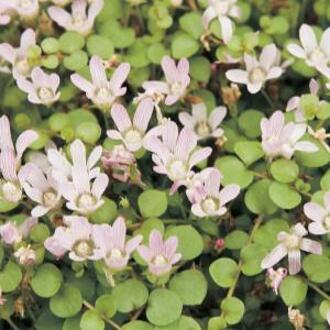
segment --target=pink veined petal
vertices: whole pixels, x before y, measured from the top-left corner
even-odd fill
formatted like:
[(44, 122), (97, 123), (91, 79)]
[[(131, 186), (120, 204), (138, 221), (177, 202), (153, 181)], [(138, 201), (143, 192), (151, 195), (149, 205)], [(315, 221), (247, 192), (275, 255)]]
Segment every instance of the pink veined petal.
[(240, 187), (236, 184), (230, 184), (226, 186), (220, 191), (219, 196), (221, 205), (224, 205), (238, 196), (240, 191)]
[(148, 263), (149, 263), (154, 256), (154, 254), (152, 250), (146, 246), (145, 245), (141, 245), (137, 247), (137, 250), (141, 257)]
[(112, 139), (119, 140), (123, 140), (123, 138), (121, 134), (116, 130), (108, 130), (107, 132), (107, 136)]
[(301, 253), (299, 249), (295, 250), (292, 250), (288, 251), (288, 255), (289, 273), (290, 275), (294, 275), (298, 273), (301, 269)]
[(104, 66), (101, 58), (95, 55), (91, 58), (89, 65), (93, 83), (94, 87), (100, 88), (101, 87), (105, 87), (107, 84), (107, 78), (105, 68)]
[(212, 7), (208, 7), (205, 11), (202, 17), (202, 22), (205, 29), (207, 29), (211, 21), (216, 17), (217, 17), (216, 13)]
[(43, 216), (48, 213), (49, 210), (50, 209), (41, 205), (38, 205), (34, 207), (31, 211), (31, 215), (34, 217), (38, 218)]
[(192, 115), (195, 122), (205, 121), (206, 123), (207, 119), (207, 111), (205, 103), (202, 102), (202, 103), (193, 104), (192, 107)]
[(0, 58), (2, 58), (6, 60), (7, 61), (12, 64), (15, 62), (16, 57), (16, 53), (15, 49), (9, 44), (7, 43), (3, 43), (1, 44), (0, 45)]
[(27, 130), (25, 131), (19, 135), (16, 141), (16, 147), (17, 155), (18, 159), (20, 159), (25, 150), (34, 142), (39, 138), (39, 137), (38, 133), (32, 130)]
[(59, 186), (59, 190), (61, 194), (67, 201), (75, 201), (75, 200), (78, 196), (78, 194), (76, 190), (74, 185), (72, 183), (60, 182)]
[(22, 33), (20, 43), (20, 50), (21, 50), (25, 53), (30, 47), (36, 44), (36, 35), (33, 29), (29, 28)]
[(175, 156), (179, 159), (184, 160), (188, 159), (189, 155), (196, 146), (197, 144), (197, 140), (196, 136), (194, 132), (187, 128), (183, 128), (179, 134), (176, 146), (175, 152)]
[(304, 205), (304, 212), (307, 217), (312, 220), (318, 222), (322, 222), (323, 220), (326, 216), (328, 212), (320, 205), (314, 202), (309, 202)]
[(116, 91), (120, 89), (122, 85), (125, 81), (130, 71), (130, 64), (128, 63), (122, 63), (114, 72), (110, 80), (110, 86), (111, 90)]
[(175, 236), (171, 236), (165, 241), (164, 246), (164, 255), (166, 259), (170, 259), (174, 254), (177, 249), (178, 243), (178, 238)]
[(300, 97), (296, 96), (290, 98), (287, 104), (286, 110), (287, 112), (295, 110), (299, 106), (300, 102)]
[(250, 81), (247, 85), (247, 87), (248, 91), (252, 94), (254, 94), (258, 93), (261, 89), (263, 85), (263, 83), (262, 82), (254, 83), (250, 83)]
[[(20, 173), (22, 172), (23, 177), (25, 177), (25, 181), (30, 182), (31, 186), (36, 188), (43, 192), (46, 192), (50, 187), (48, 182), (44, 174), (40, 168), (34, 164), (33, 163), (29, 163), (25, 165), (20, 169)], [(26, 175), (24, 173), (25, 171)]]
[(247, 84), (248, 82), (248, 74), (246, 71), (239, 69), (231, 69), (226, 72), (226, 75), (227, 79), (233, 82), (244, 84)]
[(164, 245), (162, 235), (159, 230), (152, 230), (149, 236), (149, 247), (153, 252), (154, 255), (162, 255), (164, 252)]
[(302, 223), (297, 223), (297, 224), (293, 226), (293, 229), (292, 227), (294, 233), (299, 236), (302, 237), (308, 234), (308, 232)]
[(162, 58), (161, 65), (166, 79), (169, 84), (170, 82), (170, 84), (178, 80), (179, 76), (179, 73), (174, 60), (168, 56), (167, 55)]
[(321, 255), (322, 253), (322, 245), (318, 242), (317, 241), (306, 238), (303, 238), (301, 241), (300, 246), (301, 250), (314, 254)]
[(74, 0), (71, 6), (71, 10), (73, 18), (86, 17), (86, 12), (87, 6), (88, 4), (86, 0)]
[(19, 88), (20, 89), (26, 93), (31, 93), (35, 92), (35, 90), (34, 86), (29, 80), (22, 76), (20, 76), (16, 79), (16, 83)]
[[(317, 95), (320, 88), (320, 86), (318, 82), (314, 79), (312, 78), (310, 81), (309, 86), (311, 94), (316, 95)], [(330, 28), (328, 28), (329, 32), (330, 34)], [(330, 44), (330, 41), (329, 42)]]
[(182, 254), (180, 253), (175, 253), (170, 260), (170, 261), (172, 265), (177, 263), (182, 257)]
[(88, 169), (92, 169), (100, 159), (102, 154), (102, 147), (100, 146), (98, 146), (94, 148), (90, 154), (87, 161), (87, 165)]
[(44, 242), (44, 246), (46, 249), (47, 250), (58, 258), (61, 258), (67, 251), (67, 249), (62, 246), (54, 236), (47, 238)]
[(72, 18), (70, 14), (62, 8), (54, 6), (52, 6), (48, 8), (48, 13), (51, 19), (57, 23), (60, 26), (64, 28), (70, 27), (71, 26)]
[(165, 146), (172, 152), (174, 152), (177, 144), (178, 142), (178, 127), (176, 123), (172, 121), (168, 121), (162, 128), (162, 139)]
[(308, 228), (309, 232), (315, 235), (323, 235), (328, 233), (328, 231), (326, 230), (321, 222), (311, 222), (308, 226)]
[(205, 189), (207, 193), (207, 195), (213, 196), (217, 196), (219, 192), (220, 186), (221, 175), (219, 171), (216, 168), (212, 168), (212, 170), (210, 170), (206, 179), (205, 180)]
[(216, 138), (218, 138), (222, 136), (223, 134), (224, 136), (224, 130), (220, 128), (217, 128), (219, 129), (215, 129), (212, 133), (212, 136)]
[(3, 115), (0, 119), (0, 133), (1, 131), (0, 138), (0, 148), (1, 150), (6, 149), (14, 150), (14, 148), (12, 140), (10, 128), (10, 124), (7, 116)]
[(30, 199), (37, 203), (42, 203), (43, 201), (43, 196), (42, 192), (38, 189), (30, 185), (26, 183), (22, 185), (26, 194)]
[(149, 98), (146, 98), (141, 101), (138, 105), (133, 118), (133, 122), (134, 126), (138, 128), (140, 131), (144, 133), (147, 129), (149, 123), (154, 109), (154, 105), (153, 101)]
[(17, 165), (17, 160), (12, 150), (5, 150), (0, 153), (0, 167), (2, 174), (2, 176), (6, 179), (4, 180), (12, 181), (16, 181), (17, 177), (16, 169)]
[(268, 71), (267, 76), (267, 80), (270, 80), (278, 78), (282, 75), (283, 71), (284, 70), (280, 67), (273, 67)]
[(262, 118), (260, 122), (260, 127), (262, 132), (262, 136), (263, 138), (269, 136), (270, 134), (270, 133), (269, 129), (271, 125), (271, 121), (270, 120), (266, 118)]
[(304, 24), (300, 27), (299, 32), (300, 41), (303, 47), (306, 51), (308, 53), (312, 52), (314, 50), (318, 47), (318, 43), (316, 37), (316, 36), (311, 26), (307, 25), (308, 24)]
[(134, 237), (127, 241), (126, 246), (125, 244), (125, 249), (126, 253), (130, 255), (133, 251), (135, 251), (142, 241), (143, 240), (143, 236), (142, 235), (138, 235)]
[(111, 116), (120, 132), (123, 132), (132, 127), (132, 123), (127, 111), (123, 105), (116, 103), (112, 106), (111, 111)]
[(169, 106), (173, 105), (174, 104), (178, 101), (180, 97), (177, 95), (167, 95), (165, 99), (165, 104)]
[(328, 27), (323, 33), (322, 38), (321, 36), (320, 46), (323, 51), (328, 55), (330, 55), (330, 28)]
[(95, 244), (99, 249), (103, 250), (104, 254), (107, 254), (113, 247), (113, 242), (111, 238), (112, 232), (112, 227), (107, 224), (103, 224), (101, 225), (94, 225), (92, 228), (92, 239)]
[(210, 156), (212, 152), (212, 148), (210, 147), (204, 147), (192, 153), (192, 154), (189, 159), (189, 168), (191, 168), (196, 165), (200, 162), (206, 159)]
[(60, 79), (59, 75), (58, 75), (54, 73), (53, 73), (49, 75), (48, 76), (48, 83), (54, 93), (56, 93), (56, 92), (59, 87), (60, 83)]
[(161, 160), (165, 163), (169, 159), (170, 155), (169, 151), (165, 146), (157, 137), (153, 136), (147, 136), (143, 141), (143, 145), (145, 149), (154, 153), (158, 155)]
[(261, 268), (266, 269), (273, 267), (276, 264), (281, 260), (287, 255), (287, 250), (283, 244), (279, 244), (262, 260), (261, 264)]
[(92, 185), (92, 189), (91, 191), (93, 195), (97, 197), (97, 199), (100, 199), (107, 187), (109, 182), (109, 178), (106, 174), (102, 173), (97, 176)]
[(214, 130), (221, 124), (227, 113), (227, 111), (226, 107), (222, 106), (215, 108), (211, 113), (208, 121), (213, 131)]
[(324, 204), (329, 213), (330, 213), (330, 191), (329, 191), (325, 193), (324, 196)]
[(150, 273), (151, 273), (157, 276), (161, 276), (169, 272), (170, 272), (171, 268), (171, 264), (158, 265), (150, 264), (149, 265), (149, 269)]
[(160, 94), (165, 94), (169, 93), (169, 88), (167, 83), (160, 81), (145, 81), (142, 86), (146, 91), (157, 92), (162, 93)]
[(300, 46), (296, 44), (289, 44), (287, 47), (289, 53), (298, 58), (305, 59), (306, 57), (306, 53), (304, 49)]
[(70, 78), (72, 82), (76, 87), (80, 89), (86, 93), (91, 93), (94, 91), (94, 87), (93, 84), (86, 79), (84, 78), (80, 75), (75, 73), (70, 76)]
[(196, 203), (192, 205), (191, 210), (194, 215), (198, 217), (204, 217), (208, 215), (203, 211), (203, 210), (200, 205)]
[(179, 74), (180, 80), (185, 81), (186, 81), (187, 78), (189, 74), (189, 62), (186, 58), (182, 58), (178, 63), (177, 70)]
[(23, 237), (24, 238), (26, 238), (30, 233), (33, 227), (38, 223), (38, 219), (33, 217), (29, 217), (31, 218), (26, 219), (23, 223), (19, 225), (19, 230)]
[(123, 217), (118, 217), (115, 221), (112, 226), (112, 230), (113, 238), (112, 236), (113, 242), (115, 247), (121, 250), (124, 250), (125, 246), (126, 232), (126, 226), (125, 221)]
[(88, 19), (90, 20), (94, 20), (96, 16), (100, 13), (102, 9), (104, 4), (104, 0), (94, 0), (90, 5), (88, 11)]
[(255, 57), (250, 55), (246, 53), (244, 55), (244, 60), (246, 68), (246, 71), (250, 72), (251, 71), (255, 68), (260, 66), (259, 62), (258, 61)]
[(39, 67), (34, 67), (31, 73), (31, 78), (35, 87), (35, 88), (46, 87), (48, 88), (49, 86), (48, 75)]
[(194, 119), (189, 113), (182, 111), (181, 113), (180, 111), (178, 117), (181, 124), (186, 127), (193, 130), (195, 125), (196, 124)]
[(277, 49), (275, 45), (276, 44), (269, 44), (263, 48), (259, 58), (261, 66), (267, 71), (269, 71), (272, 66), (274, 65), (277, 55)]
[(220, 15), (219, 20), (221, 27), (222, 38), (225, 44), (226, 44), (231, 40), (233, 33), (233, 24), (231, 20), (231, 19), (226, 16), (221, 16)]
[(269, 129), (269, 135), (273, 135), (278, 136), (280, 135), (282, 130), (284, 126), (285, 121), (284, 114), (280, 111), (276, 111), (271, 117), (269, 121), (270, 126)]
[(310, 152), (308, 153), (317, 152), (319, 150), (317, 146), (313, 143), (308, 141), (300, 141), (295, 144), (294, 149), (297, 150), (305, 152)]

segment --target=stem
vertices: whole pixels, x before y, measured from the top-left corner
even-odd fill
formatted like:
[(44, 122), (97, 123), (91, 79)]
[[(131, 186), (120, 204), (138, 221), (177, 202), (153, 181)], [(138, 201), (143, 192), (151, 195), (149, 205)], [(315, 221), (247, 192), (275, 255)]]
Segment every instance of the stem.
[(22, 330), (20, 328), (15, 325), (13, 321), (9, 318), (5, 320), (12, 328), (14, 330)]
[[(111, 325), (114, 329), (118, 330), (122, 330), (122, 329), (118, 324), (111, 320), (103, 316), (100, 317), (107, 323)], [(90, 310), (95, 310), (95, 307), (85, 300), (84, 299), (83, 304), (84, 306)]]
[(308, 282), (308, 286), (310, 287), (317, 292), (326, 299), (329, 300), (330, 300), (330, 295), (329, 295), (317, 286), (310, 282)]
[(261, 89), (262, 94), (269, 105), (270, 105), (272, 111), (273, 110), (275, 109), (275, 106), (272, 100), (268, 94), (265, 89)]

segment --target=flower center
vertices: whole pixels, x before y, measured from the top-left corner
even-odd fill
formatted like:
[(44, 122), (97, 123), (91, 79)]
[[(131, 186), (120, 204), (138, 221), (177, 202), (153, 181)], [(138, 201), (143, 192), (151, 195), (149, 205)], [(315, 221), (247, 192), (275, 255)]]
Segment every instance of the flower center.
[(142, 137), (141, 133), (137, 130), (133, 128), (126, 131), (125, 136), (125, 140), (128, 144), (132, 144), (141, 143), (142, 141)]
[(202, 202), (202, 207), (204, 211), (208, 214), (214, 214), (218, 208), (218, 204), (215, 200), (215, 199), (210, 197), (206, 199)]
[(158, 255), (154, 257), (152, 263), (157, 266), (163, 266), (167, 264), (167, 261), (165, 257), (161, 255)]
[(106, 87), (103, 87), (99, 88), (96, 92), (96, 98), (100, 100), (101, 104), (103, 101), (103, 103), (107, 101), (112, 95), (111, 91), (107, 88)]
[(326, 61), (327, 58), (325, 54), (320, 48), (317, 48), (311, 52), (310, 55), (310, 59), (314, 62), (322, 62)]
[(24, 59), (18, 60), (16, 61), (15, 66), (15, 67), (21, 75), (26, 76), (30, 73), (31, 69), (30, 65), (29, 64), (27, 59), (25, 57)]
[(114, 250), (113, 248), (109, 254), (109, 258), (119, 260), (123, 258), (123, 254), (120, 250), (115, 248)]
[(57, 201), (57, 194), (53, 191), (49, 191), (45, 193), (44, 192), (43, 198), (43, 202), (44, 206), (48, 207), (52, 208), (51, 207), (55, 206), (55, 205)]
[(31, 0), (21, 0), (20, 3), (21, 6), (27, 8), (31, 7), (33, 5), (33, 1)]
[(171, 90), (174, 95), (181, 95), (182, 93), (183, 87), (181, 82), (175, 81), (171, 86)]
[(84, 258), (85, 258), (91, 255), (93, 250), (93, 247), (90, 241), (89, 241), (81, 240), (83, 241), (78, 241), (75, 245), (73, 249), (78, 256)]
[(230, 5), (228, 1), (217, 1), (214, 8), (218, 16), (227, 16), (228, 13), (230, 8)]
[(8, 181), (4, 183), (3, 182), (2, 189), (3, 196), (7, 201), (12, 202), (18, 202), (22, 197), (22, 193), (21, 189), (18, 184), (15, 183), (10, 181)]
[(249, 77), (251, 82), (254, 83), (260, 83), (264, 81), (266, 77), (266, 73), (265, 72), (261, 67), (255, 67), (250, 73)]
[(300, 240), (300, 239), (297, 235), (293, 234), (288, 234), (284, 241), (285, 246), (290, 250), (299, 248)]
[(85, 15), (81, 14), (76, 14), (75, 16), (74, 14), (73, 21), (73, 25), (77, 26), (75, 27), (80, 27), (85, 23), (86, 19)]
[(199, 122), (198, 122), (195, 128), (195, 131), (199, 136), (204, 137), (208, 136), (209, 135), (211, 130), (210, 127), (206, 121), (201, 121)]
[(324, 220), (324, 225), (327, 230), (330, 231), (330, 215), (328, 215)]
[(46, 101), (50, 100), (54, 97), (54, 93), (53, 92), (50, 88), (42, 87), (38, 90), (38, 95), (41, 100)]
[(82, 194), (78, 199), (78, 203), (77, 203), (79, 208), (89, 209), (89, 208), (93, 207), (96, 203), (96, 198), (92, 195), (88, 193), (84, 193), (86, 194)]
[(180, 160), (175, 160), (170, 163), (168, 168), (169, 178), (173, 181), (179, 180), (181, 179), (185, 179), (187, 175), (187, 168), (185, 163), (184, 163)]

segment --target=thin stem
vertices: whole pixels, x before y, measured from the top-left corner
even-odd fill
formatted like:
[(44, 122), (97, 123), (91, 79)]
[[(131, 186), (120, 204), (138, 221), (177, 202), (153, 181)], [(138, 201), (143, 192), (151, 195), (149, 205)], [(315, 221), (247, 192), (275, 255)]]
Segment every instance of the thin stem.
[(310, 282), (308, 282), (308, 286), (310, 287), (317, 292), (326, 299), (329, 300), (330, 300), (330, 295), (329, 295), (317, 286)]
[(273, 109), (274, 111), (275, 107), (274, 103), (268, 94), (265, 89), (261, 89), (262, 94), (267, 102), (271, 108), (272, 111)]
[(12, 328), (14, 330), (22, 330), (20, 328), (15, 325), (13, 321), (9, 318), (5, 320)]
[[(122, 329), (118, 324), (111, 320), (105, 317), (101, 316), (102, 319), (107, 323), (111, 325), (114, 329), (118, 330), (122, 330)], [(95, 310), (95, 307), (91, 304), (85, 300), (83, 302), (84, 306), (90, 310)], [(15, 330), (17, 330), (16, 328)]]

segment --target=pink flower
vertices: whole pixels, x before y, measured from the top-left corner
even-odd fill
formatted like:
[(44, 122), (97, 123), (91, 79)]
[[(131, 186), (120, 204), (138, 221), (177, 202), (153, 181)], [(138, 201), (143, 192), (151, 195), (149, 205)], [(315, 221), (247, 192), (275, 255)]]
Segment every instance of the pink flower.
[(143, 83), (143, 87), (146, 91), (146, 93), (159, 95), (160, 94), (166, 94), (165, 103), (167, 105), (172, 105), (185, 95), (186, 90), (190, 82), (189, 71), (189, 63), (187, 59), (181, 59), (176, 67), (175, 61), (168, 56), (164, 56), (161, 63), (162, 68), (166, 78), (166, 82), (160, 81), (148, 81)]
[(313, 67), (319, 71), (323, 74), (329, 76), (330, 69), (328, 67), (330, 60), (330, 28), (326, 29), (323, 34), (321, 38), (320, 42), (318, 42), (317, 38), (311, 26), (304, 24), (299, 28), (299, 35), (300, 41), (302, 46), (295, 44), (288, 44), (288, 51), (294, 56), (305, 60), (306, 64)]
[(64, 216), (64, 222), (68, 227), (61, 226), (56, 228), (54, 235), (45, 240), (44, 245), (46, 249), (57, 257), (62, 257), (68, 251), (70, 260), (81, 262), (87, 260), (99, 260), (103, 258), (103, 251), (101, 251), (93, 240), (93, 232), (95, 225), (90, 224), (86, 218), (77, 216)]
[(131, 120), (127, 111), (123, 105), (119, 104), (114, 104), (111, 110), (111, 116), (118, 129), (119, 130), (108, 130), (107, 134), (110, 138), (123, 141), (127, 149), (132, 152), (138, 151), (142, 146), (143, 139), (152, 115), (154, 107), (151, 99), (143, 99), (138, 105), (133, 118), (133, 123)]
[(0, 226), (0, 235), (3, 242), (9, 245), (13, 245), (17, 243), (19, 243), (25, 238), (27, 238), (30, 232), (34, 226), (38, 223), (38, 219), (32, 217), (27, 219), (22, 223), (18, 226), (17, 224), (12, 222), (8, 222)]
[(71, 7), (71, 14), (64, 9), (60, 7), (52, 6), (48, 8), (48, 13), (51, 19), (66, 30), (78, 32), (84, 36), (88, 35), (91, 31), (93, 27), (96, 16), (99, 14), (103, 7), (104, 1), (102, 0), (94, 0), (89, 6), (87, 11), (88, 1), (86, 0), (73, 0)]
[(43, 104), (48, 106), (52, 104), (57, 101), (60, 97), (60, 92), (57, 92), (60, 83), (60, 79), (58, 75), (54, 73), (50, 74), (46, 74), (40, 67), (37, 67), (32, 70), (31, 75), (32, 82), (23, 76), (18, 76), (16, 82), (18, 87), (23, 91), (28, 94), (28, 99), (31, 103), (38, 104)]
[(14, 11), (19, 15), (22, 20), (26, 21), (30, 21), (36, 19), (39, 13), (39, 1), (37, 0), (9, 0), (11, 1), (5, 0), (0, 0), (0, 4), (4, 4)]
[(164, 241), (161, 233), (157, 230), (153, 230), (150, 234), (149, 239), (149, 246), (141, 245), (137, 247), (138, 252), (144, 260), (148, 265), (148, 269), (150, 273), (158, 277), (162, 276), (166, 274), (171, 271), (173, 265), (177, 263), (181, 258), (181, 254), (176, 252), (178, 244), (178, 240), (176, 236), (171, 236), (165, 241)]
[(307, 141), (299, 141), (306, 132), (307, 126), (304, 124), (296, 124), (291, 122), (286, 125), (284, 115), (281, 111), (277, 111), (268, 119), (264, 118), (261, 120), (262, 142), (262, 146), (263, 150), (268, 157), (272, 159), (278, 156), (282, 156), (287, 159), (291, 158), (296, 150), (307, 152), (316, 152), (318, 149), (316, 145)]
[(306, 203), (304, 206), (304, 212), (307, 217), (312, 220), (308, 227), (309, 232), (315, 235), (322, 235), (330, 233), (330, 190), (324, 194), (324, 206), (319, 205), (318, 203), (312, 202)]
[[(301, 101), (301, 97), (297, 96), (293, 96), (288, 101), (286, 110), (287, 112), (294, 111), (295, 115), (295, 118), (296, 122), (304, 122), (307, 120), (304, 116), (303, 110), (300, 105)], [(311, 95), (317, 96), (320, 87), (318, 83), (315, 79), (311, 79), (309, 84), (310, 92)], [(325, 102), (323, 101), (319, 101), (319, 105), (320, 105)]]
[(38, 135), (35, 131), (29, 130), (24, 131), (17, 139), (16, 144), (16, 152), (14, 147), (11, 135), (9, 120), (5, 115), (0, 118), (0, 168), (3, 178), (0, 182), (0, 197), (8, 201), (16, 203), (22, 198), (21, 181), (23, 179), (19, 172), (21, 164), (21, 159), (24, 152), (34, 141), (38, 139)]
[(267, 279), (271, 287), (276, 295), (278, 295), (278, 290), (283, 280), (287, 275), (287, 269), (285, 268), (281, 267), (276, 270), (275, 270), (272, 268), (267, 269)]
[(283, 72), (283, 68), (279, 64), (279, 51), (273, 43), (264, 47), (260, 55), (259, 60), (252, 56), (248, 54), (244, 54), (244, 59), (246, 70), (236, 69), (227, 70), (226, 75), (227, 79), (236, 83), (246, 84), (248, 91), (252, 94), (259, 92), (267, 80), (275, 79), (281, 76)]
[(303, 237), (307, 235), (307, 231), (301, 223), (298, 223), (290, 229), (289, 233), (283, 231), (278, 234), (277, 238), (280, 243), (263, 259), (261, 264), (261, 268), (266, 269), (271, 268), (281, 260), (288, 254), (289, 272), (290, 275), (294, 275), (298, 273), (301, 269), (301, 254), (300, 250), (312, 253), (322, 255), (322, 248), (321, 244), (316, 241), (309, 239)]
[(22, 33), (20, 43), (20, 47), (16, 48), (12, 47), (9, 43), (4, 43), (0, 44), (0, 57), (12, 64), (12, 72), (15, 79), (20, 76), (30, 76), (32, 67), (28, 60), (28, 50), (32, 47), (36, 45), (36, 37), (35, 32), (31, 29), (27, 29)]
[(58, 208), (61, 200), (61, 195), (59, 191), (59, 185), (57, 181), (53, 178), (51, 168), (48, 171), (46, 176), (39, 167), (32, 163), (29, 163), (22, 167), (21, 172), (23, 172), (23, 180), (22, 185), (25, 192), (29, 198), (39, 204), (32, 209), (31, 214), (34, 217), (40, 217), (46, 214), (51, 210)]
[(131, 239), (126, 242), (126, 226), (124, 218), (118, 217), (112, 226), (106, 224), (95, 226), (93, 233), (93, 238), (99, 248), (103, 251), (104, 255), (104, 259), (106, 264), (109, 268), (111, 270), (119, 271), (125, 268), (132, 253), (138, 246), (142, 240), (142, 235), (138, 235)]
[(190, 129), (194, 131), (197, 135), (199, 140), (211, 137), (217, 138), (223, 135), (223, 130), (218, 127), (221, 123), (226, 115), (227, 111), (225, 107), (218, 107), (213, 110), (208, 117), (206, 106), (204, 103), (200, 103), (192, 105), (192, 116), (186, 112), (179, 112), (179, 119), (181, 123), (185, 127)]
[(144, 140), (144, 148), (152, 152), (153, 153), (152, 158), (155, 165), (153, 169), (156, 173), (167, 175), (174, 184), (173, 189), (176, 190), (181, 185), (186, 184), (187, 179), (192, 176), (193, 172), (191, 171), (194, 166), (208, 157), (212, 152), (212, 148), (209, 147), (201, 148), (195, 151), (197, 144), (197, 138), (195, 133), (191, 130), (187, 128), (183, 128), (179, 133), (177, 124), (169, 120), (161, 128), (161, 138), (153, 134), (147, 135)]
[(30, 245), (26, 247), (22, 246), (14, 253), (15, 258), (17, 259), (19, 264), (26, 266), (31, 266), (35, 264), (36, 262), (36, 258), (37, 258), (35, 250), (31, 249)]
[(122, 86), (128, 75), (130, 70), (130, 65), (127, 63), (122, 63), (114, 72), (110, 80), (107, 79), (106, 70), (100, 57), (96, 56), (93, 56), (90, 61), (89, 65), (92, 81), (92, 83), (80, 75), (76, 73), (71, 75), (71, 80), (74, 85), (85, 92), (88, 99), (92, 100), (97, 106), (104, 110), (108, 110), (118, 97), (125, 95), (127, 88)]
[(0, 2), (0, 25), (6, 25), (10, 23), (11, 19), (11, 10), (9, 6), (1, 1)]
[(238, 0), (208, 0), (209, 5), (205, 11), (202, 18), (203, 26), (207, 29), (212, 20), (216, 18), (218, 19), (221, 26), (222, 36), (224, 43), (228, 43), (231, 39), (233, 34), (233, 23), (230, 18), (241, 18), (241, 12), (240, 8), (236, 4)]
[(221, 173), (215, 168), (204, 170), (204, 171), (201, 175), (203, 182), (203, 187), (202, 192), (199, 196), (194, 202), (191, 209), (193, 214), (199, 217), (216, 216), (220, 216), (224, 215), (227, 211), (225, 204), (237, 197), (240, 191), (240, 187), (236, 184), (232, 184), (228, 185), (221, 190), (220, 189)]

